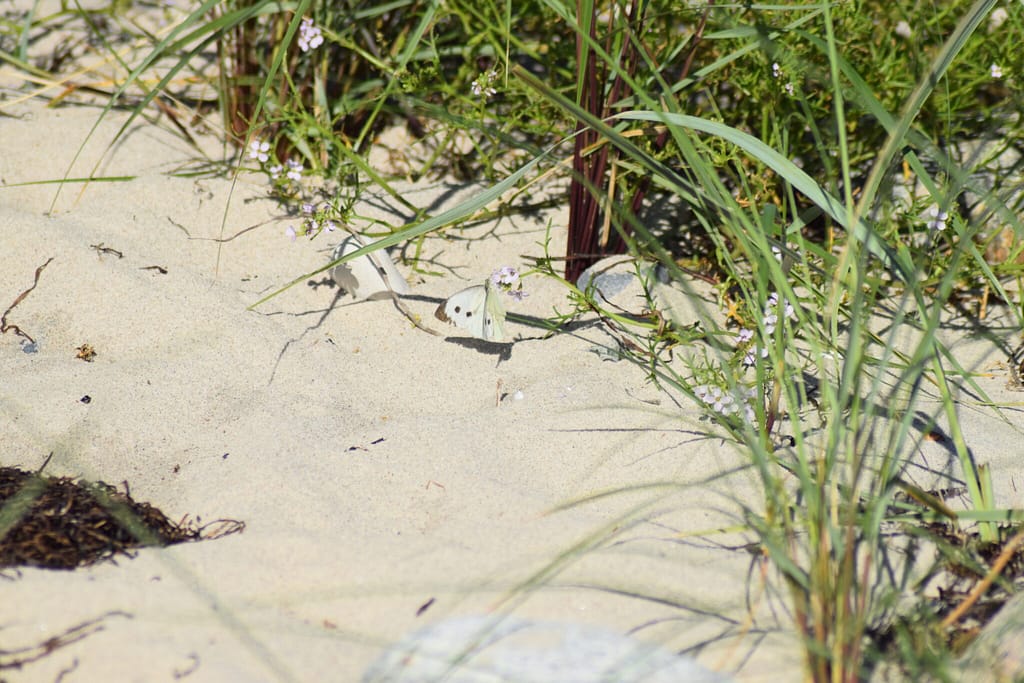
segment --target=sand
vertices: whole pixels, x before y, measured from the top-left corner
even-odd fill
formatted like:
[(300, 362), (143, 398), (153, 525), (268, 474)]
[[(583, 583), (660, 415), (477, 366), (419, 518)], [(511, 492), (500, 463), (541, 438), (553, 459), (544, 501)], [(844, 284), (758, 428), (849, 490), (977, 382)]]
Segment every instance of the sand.
[[(740, 453), (710, 432), (696, 405), (656, 390), (638, 367), (591, 352), (615, 342), (592, 316), (561, 335), (510, 320), (513, 343), (496, 347), (470, 340), (432, 317), (443, 298), (507, 264), (527, 271), (549, 237), (552, 256), (564, 249), (566, 209), (512, 216), (426, 239), (421, 274), (395, 256), (413, 291), (405, 305), (443, 336), (420, 332), (386, 300), (347, 304), (323, 272), (251, 311), (246, 307), (301, 274), (322, 267), (341, 234), (290, 241), (284, 230), (300, 221), (269, 197), (264, 175), (173, 177), (197, 167), (195, 152), (161, 122), (136, 121), (115, 148), (106, 148), (124, 113), (109, 116), (72, 168), (72, 158), (98, 117), (95, 107), (46, 108), (33, 101), (0, 122), (4, 151), (0, 166), (0, 308), (9, 306), (49, 258), (34, 290), (7, 317), (39, 343), (32, 354), (12, 332), (0, 337), (0, 464), (36, 470), (52, 452), (46, 472), (120, 484), (174, 518), (244, 520), (245, 532), (216, 540), (173, 546), (71, 572), (26, 569), (0, 578), (0, 650), (28, 647), (88, 621), (87, 635), (3, 676), (8, 681), (70, 680), (355, 681), (390, 646), (428, 623), (497, 614), (604, 629), (665, 650), (690, 654), (706, 667), (743, 681), (798, 681), (802, 662), (776, 574), (741, 547), (755, 538), (735, 530), (742, 504), (758, 500), (757, 483)], [(1021, 398), (1007, 389), (998, 345), (953, 329), (959, 361), (987, 374), (978, 380), (995, 400), (1015, 402), (1005, 423), (965, 399), (963, 413), (968, 442), (981, 462), (993, 462), (1000, 506), (1024, 506)], [(530, 320), (570, 308), (559, 283), (535, 275), (526, 279), (527, 298), (510, 312)], [(401, 186), (407, 200), (436, 212), (481, 189), (431, 180)], [(385, 197), (366, 196), (357, 213), (401, 225), (407, 216)], [(14, 184), (87, 175), (99, 159), (99, 175), (132, 177), (124, 182), (22, 186)], [(948, 447), (928, 443), (922, 456), (938, 474), (956, 472)], [(672, 487), (644, 488), (556, 510), (596, 493), (668, 481)], [(92, 363), (75, 358), (82, 343), (97, 350)], [(995, 334), (1004, 344), (1016, 334), (1006, 324)], [(675, 315), (694, 321), (684, 302)]]

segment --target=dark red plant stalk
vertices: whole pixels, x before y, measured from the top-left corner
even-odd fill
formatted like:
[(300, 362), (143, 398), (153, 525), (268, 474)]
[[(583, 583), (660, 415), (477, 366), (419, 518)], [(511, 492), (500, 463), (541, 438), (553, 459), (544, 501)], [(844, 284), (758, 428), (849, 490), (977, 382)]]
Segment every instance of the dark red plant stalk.
[[(574, 282), (585, 269), (605, 256), (626, 252), (626, 238), (631, 232), (629, 221), (621, 219), (623, 215), (638, 215), (650, 183), (648, 176), (640, 179), (628, 198), (615, 202), (616, 188), (607, 179), (610, 153), (614, 164), (621, 154), (608, 144), (597, 146), (601, 136), (577, 121), (573, 163), (573, 176), (570, 187), (570, 210), (565, 275), (567, 281)], [(632, 78), (642, 62), (639, 50), (644, 49), (637, 38), (645, 33), (638, 0), (633, 0), (625, 20), (623, 46), (618, 58), (621, 69), (616, 74), (607, 96), (603, 97), (609, 69), (606, 64), (599, 69), (597, 58), (581, 35), (577, 35), (577, 61), (585, 66), (579, 104), (590, 113), (605, 120), (612, 114), (612, 104), (634, 93), (621, 73), (626, 73)], [(678, 78), (685, 78), (689, 71), (706, 24), (707, 14), (715, 0), (710, 0), (694, 35), (693, 44)], [(668, 130), (662, 130), (653, 143), (653, 152), (663, 149), (668, 139)], [(590, 20), (590, 39), (596, 42), (596, 11)], [(605, 41), (605, 52), (610, 54), (613, 31), (611, 27)], [(603, 202), (611, 212), (618, 208), (618, 215), (605, 216), (601, 209)], [(607, 222), (615, 229), (605, 232), (601, 229)], [(577, 17), (583, 10), (577, 2)], [(657, 63), (648, 52), (648, 62)]]
[[(600, 134), (577, 121), (573, 165), (573, 176), (570, 187), (570, 211), (565, 276), (568, 281), (575, 283), (582, 271), (605, 255), (623, 253), (626, 245), (619, 231), (603, 236), (599, 230), (605, 219), (601, 210), (602, 196), (614, 190), (608, 186), (606, 177), (610, 148), (607, 144), (594, 148), (600, 139)], [(577, 63), (582, 65), (583, 81), (578, 103), (591, 114), (603, 119), (610, 115), (610, 104), (621, 98), (627, 87), (621, 78), (617, 77), (605, 99), (604, 92), (609, 70), (607, 65), (599, 66), (597, 57), (582, 35), (577, 35)], [(589, 22), (590, 40), (597, 42), (597, 16), (594, 8)], [(632, 41), (627, 38), (623, 43), (623, 54), (619, 55), (620, 64), (625, 64), (632, 49)], [(626, 21), (627, 26), (633, 23), (637, 9), (637, 0), (633, 0)], [(611, 27), (605, 40), (606, 53), (611, 49), (613, 31)], [(581, 3), (577, 1), (577, 18), (582, 15)], [(636, 60), (628, 60), (635, 66)]]
[[(228, 70), (221, 72), (221, 83), (220, 90), (224, 98), (222, 104), (225, 123), (230, 139), (238, 144), (245, 140), (251, 125), (259, 90), (257, 86), (259, 70), (259, 61), (255, 53), (256, 37), (256, 28), (253, 21), (233, 26), (227, 34), (217, 41), (218, 62)], [(217, 8), (212, 11), (216, 20), (218, 12), (226, 12), (224, 8)]]

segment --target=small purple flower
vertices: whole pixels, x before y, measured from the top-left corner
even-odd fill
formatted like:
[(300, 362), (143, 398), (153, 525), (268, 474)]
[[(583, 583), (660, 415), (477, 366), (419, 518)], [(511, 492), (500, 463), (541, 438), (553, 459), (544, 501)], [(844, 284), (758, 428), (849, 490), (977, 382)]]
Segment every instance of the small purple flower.
[(514, 268), (510, 266), (505, 266), (492, 273), (489, 280), (491, 285), (504, 291), (517, 302), (522, 301), (527, 295), (522, 289), (522, 284), (518, 271)]
[(304, 167), (301, 161), (287, 160), (286, 165), (288, 169), (286, 175), (288, 179), (298, 183), (301, 180)]
[(286, 236), (292, 241), (294, 242), (298, 235), (293, 225), (289, 225), (285, 232)]
[(270, 144), (266, 141), (262, 141), (258, 139), (253, 139), (249, 145), (248, 159), (257, 160), (261, 163), (266, 163), (269, 159), (269, 154)]
[(750, 329), (741, 329), (733, 341), (736, 346), (746, 343), (752, 340), (754, 335), (754, 331)]
[(491, 71), (481, 74), (475, 79), (471, 85), (471, 91), (474, 96), (488, 98), (496, 94), (497, 91), (491, 85), (497, 78), (497, 71), (492, 69)]
[(501, 285), (507, 287), (513, 287), (519, 280), (519, 275), (517, 270), (510, 266), (505, 266), (491, 274), (491, 280), (494, 285)]
[(269, 173), (272, 180), (275, 180), (279, 178), (284, 167), (279, 164), (275, 164), (268, 169), (268, 173)]
[(307, 17), (302, 19), (299, 29), (299, 33), (298, 44), (301, 51), (305, 53), (320, 46), (324, 41), (321, 29), (314, 26), (311, 18)]
[(745, 367), (755, 367), (757, 363), (758, 357), (759, 355), (761, 359), (767, 358), (768, 354), (767, 348), (751, 348), (747, 350), (742, 363)]
[(695, 397), (720, 415), (727, 418), (741, 415), (753, 425), (756, 415), (752, 404), (757, 395), (757, 390), (753, 388), (743, 390), (738, 387), (733, 391), (728, 393), (719, 386), (701, 385), (693, 388)]
[(988, 30), (990, 33), (996, 30), (998, 30), (1009, 17), (1009, 14), (1006, 9), (1000, 7), (994, 10), (993, 10), (989, 17), (989, 21)]
[[(768, 298), (765, 307), (765, 311), (762, 322), (764, 328), (765, 334), (769, 336), (773, 334), (778, 323), (779, 317), (777, 312), (779, 308), (779, 298), (777, 294), (773, 292)], [(794, 308), (788, 301), (782, 300), (782, 309), (784, 317), (788, 319), (792, 319), (796, 317)]]
[(929, 210), (930, 219), (926, 225), (930, 230), (944, 231), (946, 227), (946, 222), (949, 216), (947, 212), (940, 209), (937, 205), (933, 205)]

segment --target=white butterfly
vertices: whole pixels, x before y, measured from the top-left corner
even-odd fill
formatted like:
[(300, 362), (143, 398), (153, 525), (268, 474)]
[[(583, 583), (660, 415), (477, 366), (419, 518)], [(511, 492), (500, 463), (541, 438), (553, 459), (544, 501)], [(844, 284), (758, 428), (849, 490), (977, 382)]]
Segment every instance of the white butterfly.
[(472, 286), (456, 293), (436, 309), (435, 316), (440, 320), (454, 324), (479, 339), (496, 342), (504, 341), (506, 334), (504, 325), (506, 313), (500, 299), (501, 290), (488, 278), (484, 284)]
[[(376, 251), (338, 265), (331, 270), (331, 275), (336, 284), (357, 300), (385, 298), (392, 292), (399, 294), (406, 294), (410, 291), (408, 284), (384, 249)], [(368, 244), (360, 235), (352, 234), (336, 247), (331, 257), (332, 261), (354, 252)]]

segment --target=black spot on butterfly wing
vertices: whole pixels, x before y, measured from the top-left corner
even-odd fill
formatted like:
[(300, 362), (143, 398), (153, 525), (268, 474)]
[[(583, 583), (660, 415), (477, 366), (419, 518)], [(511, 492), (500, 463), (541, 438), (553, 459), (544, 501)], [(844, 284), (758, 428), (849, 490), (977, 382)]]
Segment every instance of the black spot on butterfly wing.
[[(442, 304), (435, 310), (435, 317), (445, 322), (453, 322), (449, 317), (446, 310), (447, 302)], [(455, 304), (452, 307), (453, 313), (458, 316), (463, 316), (467, 319), (471, 318), (473, 314), (472, 310), (464, 311), (462, 306)]]

